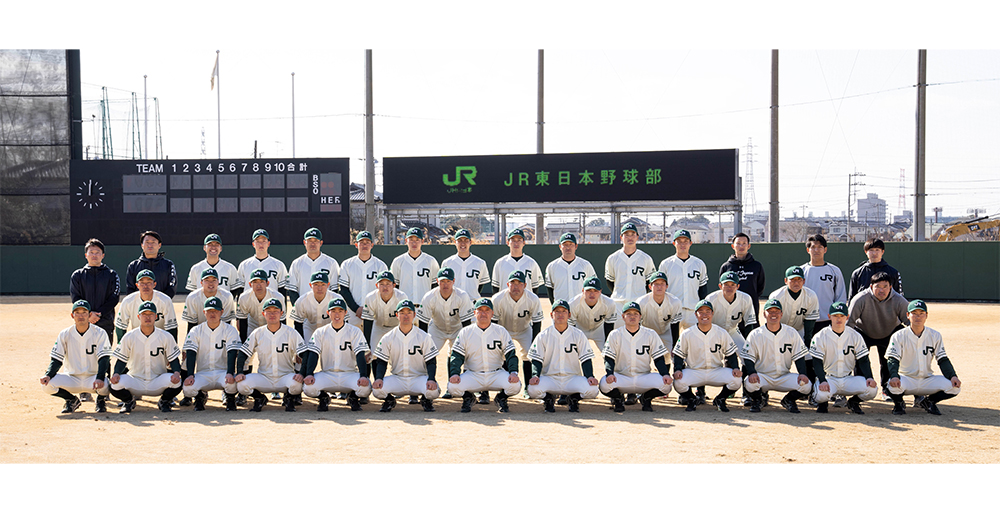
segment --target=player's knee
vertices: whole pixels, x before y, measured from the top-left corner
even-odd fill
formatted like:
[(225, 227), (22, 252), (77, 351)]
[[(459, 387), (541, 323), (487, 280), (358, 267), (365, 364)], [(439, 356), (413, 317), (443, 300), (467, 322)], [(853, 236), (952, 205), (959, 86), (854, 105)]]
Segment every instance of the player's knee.
[(534, 399), (539, 399), (543, 397), (546, 393), (540, 386), (536, 385), (528, 385), (527, 390), (529, 398)]
[(748, 392), (755, 392), (761, 389), (761, 382), (754, 383), (749, 381), (749, 376), (743, 380), (743, 384)]

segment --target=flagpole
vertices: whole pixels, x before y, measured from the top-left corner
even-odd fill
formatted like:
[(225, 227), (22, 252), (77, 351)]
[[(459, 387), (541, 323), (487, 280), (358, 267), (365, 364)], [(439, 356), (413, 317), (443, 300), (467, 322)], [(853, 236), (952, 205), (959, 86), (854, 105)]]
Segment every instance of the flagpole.
[(219, 159), (221, 159), (221, 76), (219, 72), (219, 50), (217, 50), (216, 74), (217, 82), (217, 108), (218, 154)]

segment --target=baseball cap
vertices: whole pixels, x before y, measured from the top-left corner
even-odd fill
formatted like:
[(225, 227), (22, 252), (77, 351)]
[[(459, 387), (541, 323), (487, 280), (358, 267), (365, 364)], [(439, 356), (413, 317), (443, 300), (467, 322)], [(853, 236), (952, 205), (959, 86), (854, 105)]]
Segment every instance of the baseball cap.
[(628, 223), (623, 224), (621, 228), (621, 232), (619, 232), (623, 235), (628, 231), (632, 231), (638, 233), (638, 232), (637, 228), (635, 224), (631, 222), (626, 222)]
[(72, 305), (71, 311), (74, 311), (79, 308), (84, 308), (88, 311), (92, 310), (91, 306), (89, 302), (83, 299), (75, 301)]
[(585, 281), (583, 288), (584, 291), (589, 289), (596, 290), (602, 290), (602, 285), (600, 280), (597, 276), (592, 276)]
[(706, 300), (701, 300), (696, 304), (695, 309), (696, 313), (700, 308), (704, 307), (708, 307), (710, 309), (714, 312), (714, 307), (710, 301)]
[(927, 313), (927, 305), (923, 300), (917, 299), (912, 301), (908, 304), (907, 311), (908, 313), (917, 310), (922, 310)]
[(327, 273), (323, 272), (316, 272), (311, 275), (310, 280), (310, 284), (315, 283), (329, 283), (329, 278)]
[(398, 312), (403, 309), (409, 309), (415, 312), (416, 308), (413, 302), (408, 299), (406, 299), (399, 302), (396, 307), (395, 311)]
[(566, 300), (562, 299), (558, 299), (552, 303), (551, 310), (552, 311), (559, 307), (565, 308), (568, 312), (570, 309), (569, 304)]
[(253, 271), (250, 278), (249, 282), (254, 282), (252, 281), (258, 280), (269, 281), (268, 273), (263, 269), (258, 269)]
[(305, 231), (303, 236), (303, 240), (311, 238), (314, 238), (321, 241), (323, 240), (322, 233), (318, 228), (312, 227)]
[(523, 239), (525, 239), (526, 238), (524, 233), (522, 229), (518, 228), (517, 228), (510, 230), (507, 235), (508, 240), (515, 236), (519, 236)]
[(837, 302), (832, 304), (829, 310), (829, 315), (842, 315), (846, 316), (849, 315), (848, 306), (845, 302)]
[(424, 239), (424, 233), (422, 229), (418, 227), (414, 227), (409, 229), (406, 233), (406, 238), (411, 237), (411, 236), (416, 237), (420, 239)]
[(667, 274), (661, 271), (656, 271), (650, 275), (647, 279), (647, 284), (652, 284), (656, 280), (661, 279), (668, 283)]
[(269, 236), (267, 231), (263, 229), (258, 229), (253, 232), (252, 241), (255, 241), (258, 237), (262, 236), (268, 239), (269, 241)]
[(139, 307), (138, 312), (136, 312), (140, 314), (144, 312), (149, 311), (153, 313), (157, 313), (156, 305), (152, 301), (147, 301), (142, 303)]
[(449, 267), (442, 267), (437, 274), (437, 279), (442, 279), (442, 278), (454, 281), (455, 277), (455, 273), (453, 269)]
[(394, 283), (394, 276), (390, 270), (384, 270), (378, 274), (377, 278), (376, 283), (383, 280), (387, 280)]
[(641, 314), (641, 309), (638, 303), (633, 301), (628, 303), (623, 306), (622, 311), (623, 314), (629, 310), (635, 310)]
[(456, 240), (460, 238), (466, 238), (471, 240), (471, 234), (470, 230), (466, 229), (461, 229), (456, 232), (454, 237), (455, 239)]
[(804, 272), (801, 266), (792, 266), (787, 268), (785, 272), (785, 278), (787, 279), (795, 277), (799, 277), (804, 279)]
[(203, 270), (201, 274), (201, 281), (209, 277), (213, 277), (218, 279), (219, 277), (217, 270), (213, 268), (208, 268)]
[(525, 273), (522, 271), (516, 270), (509, 273), (507, 282), (515, 281), (519, 281), (526, 284), (526, 280)]
[(355, 240), (356, 242), (360, 242), (362, 240), (366, 239), (373, 242), (374, 241), (373, 236), (370, 231), (361, 231), (356, 235)]
[(217, 297), (211, 297), (206, 299), (204, 303), (204, 310), (208, 310), (212, 309), (222, 311), (223, 309), (222, 301)]
[(567, 232), (562, 234), (559, 239), (559, 244), (562, 244), (564, 242), (571, 242), (575, 244), (577, 244), (577, 240), (574, 234), (570, 233)]
[(136, 277), (136, 282), (140, 281), (143, 278), (148, 278), (156, 282), (155, 275), (152, 271), (148, 269), (144, 269), (139, 272)]
[(727, 282), (737, 283), (738, 284), (740, 280), (736, 272), (732, 271), (727, 271), (720, 276), (719, 281), (720, 284)]
[(488, 298), (483, 297), (476, 300), (474, 304), (474, 310), (484, 306), (493, 309), (493, 305), (492, 300)]
[(773, 298), (768, 300), (765, 304), (763, 308), (765, 311), (772, 308), (776, 308), (779, 310), (783, 310), (782, 306), (779, 300)]
[(217, 234), (213, 233), (206, 236), (203, 244), (206, 245), (210, 243), (211, 242), (216, 242), (220, 244), (221, 244), (221, 237)]
[(278, 310), (283, 310), (283, 306), (282, 302), (276, 298), (271, 298), (262, 305), (262, 311), (268, 308), (273, 307), (280, 309)]
[(675, 231), (673, 235), (673, 239), (675, 240), (681, 237), (685, 237), (689, 239), (690, 240), (692, 239), (691, 235), (689, 231), (685, 229), (680, 229)]
[(347, 309), (346, 301), (341, 298), (336, 298), (329, 301), (327, 311), (332, 310), (335, 308), (340, 308), (346, 311)]

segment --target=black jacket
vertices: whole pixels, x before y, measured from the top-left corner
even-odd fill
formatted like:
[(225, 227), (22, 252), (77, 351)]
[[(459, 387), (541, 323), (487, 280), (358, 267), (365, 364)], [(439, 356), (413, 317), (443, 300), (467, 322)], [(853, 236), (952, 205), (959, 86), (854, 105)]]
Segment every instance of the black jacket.
[(879, 272), (887, 272), (890, 276), (890, 282), (893, 289), (902, 296), (901, 279), (899, 272), (883, 259), (879, 262), (874, 264), (867, 261), (862, 262), (858, 268), (852, 272), (847, 298), (848, 302), (856, 295), (869, 287), (872, 276)]
[(70, 285), (71, 300), (74, 302), (81, 299), (88, 301), (93, 311), (101, 313), (101, 319), (96, 325), (106, 330), (113, 329), (114, 322), (115, 308), (119, 301), (120, 295), (120, 281), (117, 273), (103, 263), (100, 267), (86, 266), (73, 272)]
[(729, 259), (720, 267), (720, 277), (724, 272), (733, 271), (738, 274), (740, 279), (739, 286), (739, 290), (747, 294), (753, 299), (752, 303), (759, 322), (760, 322), (759, 309), (759, 299), (764, 292), (765, 284), (765, 275), (763, 265), (754, 259), (752, 254), (748, 253), (744, 259), (737, 259), (735, 255), (731, 255)]
[(175, 266), (172, 261), (163, 257), (163, 252), (151, 260), (144, 255), (130, 263), (127, 269), (126, 276), (126, 295), (136, 292), (138, 289), (136, 285), (136, 277), (139, 272), (145, 269), (149, 269), (154, 273), (156, 281), (155, 289), (162, 292), (171, 298), (175, 296), (177, 279)]

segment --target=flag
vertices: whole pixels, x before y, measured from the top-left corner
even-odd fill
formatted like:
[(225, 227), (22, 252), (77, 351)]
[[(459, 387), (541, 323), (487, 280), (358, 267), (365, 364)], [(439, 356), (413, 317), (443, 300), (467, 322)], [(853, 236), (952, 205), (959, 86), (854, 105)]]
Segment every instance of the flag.
[(217, 52), (217, 58), (212, 72), (211, 81), (211, 89), (214, 90), (214, 87), (215, 79), (218, 75), (218, 71), (219, 57)]

